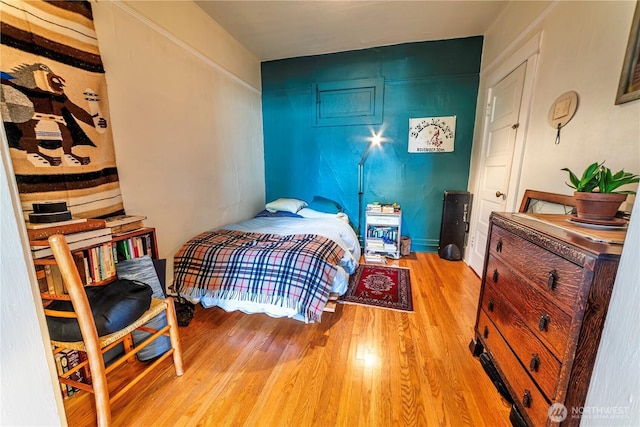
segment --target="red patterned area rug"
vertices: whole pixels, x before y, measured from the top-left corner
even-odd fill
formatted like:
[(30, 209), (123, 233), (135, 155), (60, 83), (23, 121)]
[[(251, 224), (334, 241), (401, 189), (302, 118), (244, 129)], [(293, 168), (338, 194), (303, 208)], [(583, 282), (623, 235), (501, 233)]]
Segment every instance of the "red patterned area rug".
[(348, 289), (344, 295), (339, 299), (342, 303), (366, 305), (403, 311), (413, 311), (409, 269), (382, 266), (364, 265), (360, 265), (355, 273), (350, 276)]

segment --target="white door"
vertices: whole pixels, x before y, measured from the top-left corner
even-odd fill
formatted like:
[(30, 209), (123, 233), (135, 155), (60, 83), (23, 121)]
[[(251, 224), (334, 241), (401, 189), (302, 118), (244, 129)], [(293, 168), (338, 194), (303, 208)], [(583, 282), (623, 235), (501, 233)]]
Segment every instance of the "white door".
[(525, 62), (489, 89), (488, 94), (487, 108), (479, 180), (474, 198), (475, 226), (472, 232), (472, 244), (469, 263), (478, 275), (482, 275), (484, 257), (486, 246), (489, 214), (493, 211), (505, 211), (507, 197), (509, 188), (515, 143), (519, 125), (519, 118), (526, 68)]

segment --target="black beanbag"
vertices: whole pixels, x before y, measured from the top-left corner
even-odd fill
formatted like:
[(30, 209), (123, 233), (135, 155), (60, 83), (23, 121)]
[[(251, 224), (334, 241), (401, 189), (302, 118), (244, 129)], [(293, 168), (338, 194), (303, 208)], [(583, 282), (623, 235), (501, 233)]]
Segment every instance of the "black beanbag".
[[(119, 279), (105, 286), (93, 286), (85, 287), (86, 292), (99, 336), (103, 336), (117, 331), (127, 326), (136, 320), (149, 309), (151, 303), (152, 291), (151, 287), (143, 283), (125, 279)], [(47, 323), (51, 339), (57, 341), (71, 342), (82, 340), (79, 325), (76, 319), (63, 318), (50, 316), (46, 316)], [(53, 310), (62, 311), (73, 311), (72, 301), (55, 301), (46, 308)]]

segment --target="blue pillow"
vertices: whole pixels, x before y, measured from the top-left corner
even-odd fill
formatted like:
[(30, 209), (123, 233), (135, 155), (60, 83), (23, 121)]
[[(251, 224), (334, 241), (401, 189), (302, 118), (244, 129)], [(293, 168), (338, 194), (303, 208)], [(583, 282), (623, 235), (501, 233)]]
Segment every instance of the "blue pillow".
[(308, 206), (308, 208), (321, 212), (336, 214), (343, 211), (341, 205), (334, 201), (324, 197), (320, 196), (314, 196), (313, 200)]
[(257, 214), (256, 215), (255, 217), (291, 217), (302, 218), (302, 216), (288, 211), (281, 211), (271, 212), (265, 209)]
[[(145, 256), (124, 261), (121, 261), (116, 264), (117, 274), (119, 278), (139, 281), (150, 286), (153, 292), (153, 298), (164, 299), (165, 295), (151, 258), (147, 254)], [(160, 336), (137, 354), (139, 360), (144, 361), (152, 359), (168, 351), (171, 347), (170, 338), (166, 336)], [(164, 311), (158, 315), (144, 325), (152, 329), (160, 329), (167, 325), (166, 313)], [(140, 343), (153, 334), (138, 330), (132, 331), (132, 337), (135, 344)]]

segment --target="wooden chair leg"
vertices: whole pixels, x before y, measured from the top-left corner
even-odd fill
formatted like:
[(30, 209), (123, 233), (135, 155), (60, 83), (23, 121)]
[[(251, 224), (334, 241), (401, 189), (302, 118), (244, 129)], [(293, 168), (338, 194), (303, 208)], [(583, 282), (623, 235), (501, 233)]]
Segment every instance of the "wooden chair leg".
[(91, 343), (90, 341), (86, 343), (87, 356), (92, 377), (92, 385), (96, 407), (97, 421), (99, 427), (109, 427), (111, 424), (111, 417), (110, 398), (104, 363), (103, 355), (97, 342)]
[[(124, 339), (123, 343), (125, 354), (127, 354), (131, 352), (134, 348), (134, 344), (132, 336), (132, 334), (128, 334)], [(128, 363), (133, 363), (137, 360), (135, 356), (131, 356), (131, 357), (127, 359)]]
[(182, 376), (184, 372), (183, 365), (181, 346), (179, 339), (177, 318), (173, 298), (171, 297), (166, 297), (165, 303), (167, 307), (166, 312), (167, 321), (170, 327), (170, 339), (173, 350), (173, 358), (175, 370), (177, 376)]

